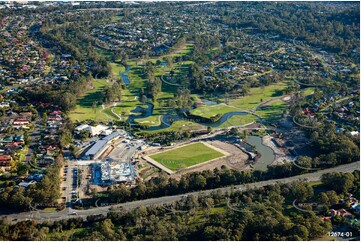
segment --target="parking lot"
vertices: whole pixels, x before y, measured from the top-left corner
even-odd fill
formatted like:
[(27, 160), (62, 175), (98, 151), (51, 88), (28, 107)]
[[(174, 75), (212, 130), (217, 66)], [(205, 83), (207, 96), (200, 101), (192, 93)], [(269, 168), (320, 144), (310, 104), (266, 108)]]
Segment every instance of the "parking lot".
[(129, 144), (126, 140), (122, 140), (114, 145), (114, 149), (109, 153), (109, 157), (115, 160), (123, 162), (131, 162), (134, 155), (139, 148), (143, 143), (143, 142), (139, 140), (135, 141), (129, 141)]
[(72, 200), (76, 200), (77, 196), (78, 176), (78, 167), (73, 165), (65, 165), (62, 172), (63, 172), (63, 178), (61, 186), (62, 198), (62, 202), (70, 203)]

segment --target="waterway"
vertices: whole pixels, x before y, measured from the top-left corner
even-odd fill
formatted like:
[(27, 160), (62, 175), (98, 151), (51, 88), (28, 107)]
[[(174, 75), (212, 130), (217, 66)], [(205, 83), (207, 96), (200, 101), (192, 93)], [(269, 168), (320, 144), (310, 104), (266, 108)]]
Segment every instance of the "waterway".
[(130, 115), (127, 121), (132, 124), (136, 123), (135, 122), (134, 120), (136, 119), (145, 118), (151, 116), (153, 108), (153, 104), (147, 103), (146, 102), (147, 108), (145, 108), (145, 109), (139, 106), (138, 106), (133, 110), (130, 111), (133, 113), (142, 113), (138, 115), (137, 115), (131, 114), (133, 115)]
[(267, 166), (271, 164), (275, 160), (275, 156), (274, 152), (270, 147), (266, 146), (262, 143), (262, 138), (258, 136), (249, 136), (246, 141), (250, 144), (254, 146), (255, 146), (256, 150), (260, 153), (261, 156), (257, 161), (254, 166), (255, 171), (256, 170), (260, 170), (265, 171), (267, 170)]
[[(131, 124), (135, 124), (135, 120), (137, 119), (144, 118), (148, 117), (152, 115), (153, 108), (153, 104), (147, 103), (147, 107), (145, 110), (142, 108), (138, 106), (133, 110), (131, 112), (135, 113), (139, 113), (143, 112), (143, 114), (135, 115), (130, 115), (127, 121), (131, 123)], [(161, 118), (161, 124), (157, 126), (152, 126), (147, 130), (159, 130), (164, 129), (170, 126), (174, 121), (181, 120), (184, 118), (179, 115), (172, 114), (174, 115), (166, 114), (168, 115), (163, 115)], [(228, 119), (234, 116), (244, 116), (248, 114), (247, 112), (228, 112), (230, 113), (225, 113), (217, 122), (213, 123), (198, 123), (201, 125), (205, 126), (205, 128), (209, 126), (213, 128), (217, 128), (223, 124), (224, 123), (228, 121)]]
[[(143, 114), (135, 115), (130, 115), (127, 121), (131, 123), (131, 124), (135, 124), (135, 119), (145, 118), (151, 116), (152, 114), (153, 109), (153, 105), (149, 103), (146, 103), (147, 107), (144, 111), (141, 107), (137, 106), (134, 110), (131, 111), (134, 113), (144, 112)], [(158, 126), (153, 126), (148, 129), (151, 130), (159, 130), (167, 128), (173, 122), (176, 120), (180, 120), (184, 118), (178, 115), (164, 115), (161, 117), (162, 123)], [(248, 114), (249, 113), (243, 112), (231, 112), (224, 114), (217, 122), (208, 124), (209, 123), (201, 123), (199, 124), (206, 126), (204, 127), (210, 126), (214, 128), (216, 128), (223, 124), (225, 122), (230, 118), (234, 116), (244, 116)], [(125, 85), (129, 85), (130, 81), (129, 76), (128, 78), (127, 74), (131, 69), (129, 65), (125, 71), (120, 73), (120, 75)], [(211, 103), (213, 102), (207, 100), (207, 105), (213, 104)], [(162, 62), (163, 65), (167, 63), (163, 62)]]
[(227, 112), (229, 113), (225, 113), (217, 122), (209, 124), (204, 124), (202, 125), (209, 126), (215, 128), (219, 127), (219, 126), (228, 121), (228, 119), (234, 116), (244, 116), (248, 114), (249, 113), (243, 112)]
[(130, 71), (130, 67), (129, 65), (125, 71), (120, 73), (120, 75), (125, 85), (129, 85), (130, 84), (130, 80), (128, 76), (127, 77), (127, 73)]

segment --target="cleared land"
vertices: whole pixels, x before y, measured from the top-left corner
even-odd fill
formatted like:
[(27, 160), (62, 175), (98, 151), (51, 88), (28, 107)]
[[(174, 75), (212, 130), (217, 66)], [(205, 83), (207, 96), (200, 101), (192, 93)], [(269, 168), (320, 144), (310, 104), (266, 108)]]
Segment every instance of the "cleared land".
[(211, 148), (203, 143), (196, 143), (177, 148), (159, 153), (149, 156), (151, 158), (165, 166), (174, 171), (179, 169), (188, 167), (224, 156), (224, 154)]

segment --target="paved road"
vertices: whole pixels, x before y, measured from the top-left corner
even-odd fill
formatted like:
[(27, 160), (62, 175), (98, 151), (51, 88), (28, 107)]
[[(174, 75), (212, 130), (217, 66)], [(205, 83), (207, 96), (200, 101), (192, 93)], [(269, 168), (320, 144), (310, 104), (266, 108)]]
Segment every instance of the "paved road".
[(142, 159), (146, 160), (149, 163), (165, 172), (170, 175), (174, 173), (174, 171), (173, 171), (160, 163), (148, 156), (142, 156)]
[[(230, 186), (222, 188), (202, 191), (200, 192), (193, 192), (185, 194), (181, 194), (172, 196), (166, 196), (162, 197), (136, 201), (132, 202), (123, 203), (113, 207), (117, 207), (120, 206), (125, 209), (133, 209), (140, 206), (163, 205), (161, 204), (171, 203), (182, 199), (185, 195), (189, 195), (198, 196), (201, 194), (208, 195), (215, 191), (219, 190), (223, 192), (231, 191), (232, 186), (234, 190), (244, 191), (250, 188), (257, 188), (262, 187), (268, 185), (279, 183), (287, 183), (298, 180), (303, 179), (307, 179), (312, 182), (315, 181), (319, 181), (322, 175), (326, 173), (333, 172), (350, 172), (360, 169), (360, 161), (320, 171), (287, 178), (270, 180), (247, 184)], [(28, 212), (13, 214), (7, 216), (10, 222), (17, 218), (16, 222), (17, 221), (31, 219), (37, 220), (38, 222), (45, 221), (79, 217), (85, 218), (86, 216), (100, 214), (106, 214), (112, 206), (103, 206), (105, 207), (96, 208), (85, 210), (75, 210), (67, 209), (64, 211), (59, 212), (47, 213), (34, 212), (32, 213)], [(71, 215), (72, 211), (77, 211), (77, 215)]]

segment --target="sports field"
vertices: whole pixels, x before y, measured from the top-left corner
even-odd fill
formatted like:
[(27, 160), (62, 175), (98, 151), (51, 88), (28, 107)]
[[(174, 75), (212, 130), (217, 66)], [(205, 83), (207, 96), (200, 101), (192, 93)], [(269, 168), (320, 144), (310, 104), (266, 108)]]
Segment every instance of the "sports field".
[(152, 155), (149, 157), (165, 166), (170, 169), (174, 171), (208, 161), (217, 158), (224, 156), (224, 154), (211, 148), (206, 145), (199, 142), (188, 145)]

